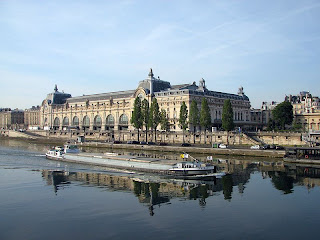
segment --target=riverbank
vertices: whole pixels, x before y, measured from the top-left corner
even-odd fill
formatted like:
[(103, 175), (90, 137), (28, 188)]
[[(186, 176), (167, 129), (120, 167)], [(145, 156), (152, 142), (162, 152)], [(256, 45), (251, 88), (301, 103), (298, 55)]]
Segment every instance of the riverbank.
[[(168, 152), (181, 153), (186, 152), (192, 154), (200, 154), (198, 153), (211, 155), (232, 156), (241, 156), (256, 157), (279, 158), (283, 158), (285, 151), (281, 150), (255, 150), (244, 148), (228, 148), (224, 149), (218, 148), (214, 148), (198, 146), (193, 145), (188, 147), (176, 146), (171, 145), (169, 146), (147, 145), (129, 144), (116, 144), (110, 143), (90, 142), (86, 142), (81, 144), (81, 146), (86, 147), (104, 148), (113, 149), (129, 149), (136, 150), (153, 151)], [(247, 145), (242, 147), (248, 147)]]
[[(249, 149), (249, 146), (240, 146), (223, 149), (219, 148), (211, 148), (208, 146), (202, 146), (192, 145), (188, 147), (184, 147), (176, 145), (169, 145), (165, 146), (153, 145), (126, 144), (118, 144), (93, 141), (88, 141), (83, 143), (79, 143), (79, 146), (86, 148), (93, 148), (106, 149), (106, 151), (111, 151), (114, 149), (124, 150), (147, 151), (168, 152), (180, 154), (186, 152), (192, 154), (204, 154), (222, 156), (239, 156), (252, 157), (275, 158), (283, 158), (285, 152), (282, 150), (255, 150)], [(11, 139), (23, 141), (27, 141), (33, 143), (37, 143), (51, 145), (61, 145), (67, 141), (63, 138), (50, 137), (46, 137), (24, 138), (22, 133), (19, 137), (12, 138), (7, 136), (6, 137), (2, 136), (0, 138), (5, 139)]]

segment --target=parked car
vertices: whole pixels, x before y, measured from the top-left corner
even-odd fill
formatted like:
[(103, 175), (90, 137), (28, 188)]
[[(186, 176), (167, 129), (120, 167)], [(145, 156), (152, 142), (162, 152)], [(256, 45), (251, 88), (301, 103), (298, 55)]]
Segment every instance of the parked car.
[(127, 140), (127, 144), (140, 144), (140, 142), (136, 141), (129, 140), (128, 142)]
[(123, 142), (119, 141), (115, 140), (117, 141), (113, 141), (113, 144), (121, 144)]
[(192, 145), (189, 143), (182, 143), (181, 146), (186, 147), (188, 147)]
[(270, 149), (270, 145), (266, 144), (262, 146), (262, 149)]
[(156, 143), (154, 142), (147, 142), (148, 145), (156, 145)]
[(219, 148), (227, 148), (228, 146), (224, 144), (219, 144)]
[(162, 146), (167, 146), (169, 144), (165, 142), (160, 142), (159, 145)]
[(251, 149), (261, 149), (261, 146), (259, 145), (254, 145), (249, 148)]
[(277, 150), (284, 150), (284, 147), (279, 145), (278, 145), (274, 148)]
[(142, 142), (141, 140), (140, 145), (147, 145), (147, 142), (143, 141)]

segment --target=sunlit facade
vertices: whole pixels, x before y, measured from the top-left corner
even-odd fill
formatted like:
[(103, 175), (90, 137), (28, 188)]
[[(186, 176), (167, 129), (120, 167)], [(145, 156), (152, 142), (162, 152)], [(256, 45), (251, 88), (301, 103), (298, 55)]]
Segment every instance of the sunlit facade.
[(138, 87), (134, 90), (105, 93), (72, 97), (68, 93), (59, 92), (56, 86), (53, 93), (48, 94), (47, 98), (42, 103), (40, 113), (40, 127), (45, 129), (64, 130), (73, 129), (81, 131), (92, 131), (99, 132), (123, 130), (135, 130), (130, 123), (135, 99), (138, 95), (141, 99), (147, 99), (151, 104), (152, 98), (156, 98), (160, 108), (166, 111), (170, 124), (171, 131), (181, 131), (178, 121), (179, 117), (181, 102), (185, 102), (189, 111), (192, 100), (196, 100), (200, 112), (202, 98), (207, 98), (209, 106), (213, 126), (219, 127), (221, 124), (223, 103), (226, 98), (231, 100), (234, 113), (234, 120), (236, 125), (243, 126), (250, 123), (250, 103), (249, 99), (244, 93), (242, 88), (240, 88), (238, 94), (233, 94), (211, 91), (206, 88), (205, 80), (201, 79), (198, 86), (195, 81), (191, 84), (172, 85), (168, 82), (155, 77), (151, 68), (147, 78), (139, 82)]

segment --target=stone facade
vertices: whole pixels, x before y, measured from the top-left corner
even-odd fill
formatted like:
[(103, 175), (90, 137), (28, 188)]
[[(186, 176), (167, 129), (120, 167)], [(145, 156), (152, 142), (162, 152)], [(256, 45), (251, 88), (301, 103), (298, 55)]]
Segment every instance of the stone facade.
[(24, 123), (26, 127), (26, 128), (33, 129), (33, 128), (37, 129), (39, 127), (40, 123), (40, 106), (35, 107), (34, 105), (33, 107), (24, 111)]
[(251, 128), (252, 130), (256, 130), (261, 129), (259, 130), (265, 129), (269, 121), (272, 117), (272, 111), (278, 104), (278, 103), (273, 101), (271, 102), (262, 102), (262, 104), (261, 109), (251, 109)]
[(0, 129), (19, 129), (24, 127), (24, 112), (21, 110), (17, 110), (19, 109), (12, 110), (9, 108), (5, 109), (2, 109), (0, 112)]
[(43, 101), (40, 110), (40, 127), (45, 129), (62, 130), (66, 130), (70, 129), (88, 132), (98, 132), (102, 133), (110, 131), (133, 131), (134, 129), (130, 122), (135, 98), (138, 96), (142, 99), (146, 99), (151, 103), (152, 98), (156, 97), (160, 108), (166, 110), (172, 131), (181, 131), (178, 121), (179, 117), (181, 102), (185, 102), (189, 111), (192, 100), (196, 100), (200, 111), (202, 97), (207, 98), (210, 110), (213, 126), (221, 127), (222, 112), (223, 104), (225, 99), (230, 99), (233, 107), (235, 125), (244, 127), (250, 124), (250, 103), (249, 99), (244, 93), (242, 88), (240, 88), (238, 94), (231, 94), (207, 90), (205, 83), (205, 79), (201, 79), (198, 86), (194, 81), (192, 84), (172, 85), (168, 82), (155, 77), (151, 68), (148, 77), (144, 80), (140, 81), (137, 89), (127, 91), (123, 91), (73, 97), (69, 94), (59, 92), (56, 86), (54, 93), (48, 94), (47, 98)]
[(303, 91), (298, 95), (290, 95), (285, 97), (285, 100), (291, 102), (291, 103), (293, 107), (293, 111), (294, 115), (299, 114), (309, 113), (313, 113), (319, 111), (320, 111), (320, 101), (319, 97), (313, 96), (308, 92), (304, 91)]
[(302, 125), (303, 129), (307, 131), (319, 131), (320, 129), (320, 101), (319, 97), (313, 96), (308, 92), (304, 91), (297, 95), (293, 96), (293, 95), (286, 96), (285, 100), (290, 101), (293, 106), (293, 113), (295, 118), (295, 122)]
[(311, 113), (305, 113), (297, 114), (295, 115), (295, 119), (296, 123), (301, 124), (303, 129), (307, 131), (311, 131), (309, 130), (315, 131), (319, 131), (320, 129), (320, 110), (316, 110), (318, 111), (314, 111)]

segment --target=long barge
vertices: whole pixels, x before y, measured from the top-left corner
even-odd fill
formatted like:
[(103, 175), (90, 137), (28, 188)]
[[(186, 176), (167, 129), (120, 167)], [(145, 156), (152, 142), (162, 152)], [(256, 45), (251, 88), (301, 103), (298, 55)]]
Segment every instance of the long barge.
[(221, 173), (217, 174), (215, 166), (209, 165), (202, 163), (197, 160), (190, 162), (181, 162), (174, 165), (170, 161), (165, 159), (149, 158), (137, 157), (126, 155), (119, 155), (111, 153), (102, 154), (82, 153), (66, 153), (60, 149), (54, 149), (48, 151), (46, 155), (47, 159), (62, 161), (67, 162), (80, 163), (101, 166), (119, 169), (131, 170), (145, 172), (162, 174), (163, 175), (186, 176), (192, 176), (194, 177), (199, 176), (200, 178), (209, 177), (221, 176)]

